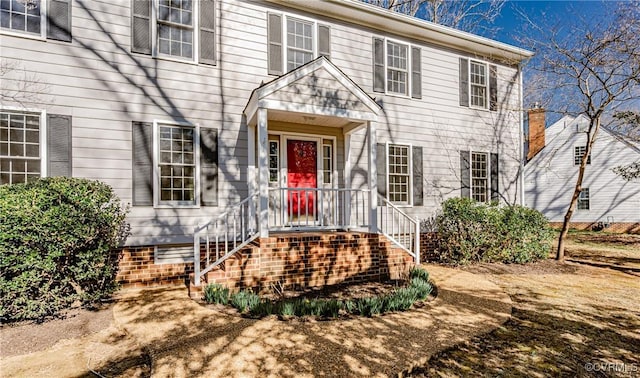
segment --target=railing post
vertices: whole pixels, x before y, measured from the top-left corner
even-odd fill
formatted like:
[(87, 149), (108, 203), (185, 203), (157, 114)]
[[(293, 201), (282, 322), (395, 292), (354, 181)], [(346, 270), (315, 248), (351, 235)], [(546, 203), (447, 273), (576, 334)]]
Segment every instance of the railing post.
[(199, 229), (198, 225), (194, 230), (194, 286), (200, 286), (200, 256)]
[(421, 263), (420, 252), (420, 222), (419, 218), (416, 219), (415, 232), (415, 253), (414, 251), (415, 257), (415, 262), (417, 266)]

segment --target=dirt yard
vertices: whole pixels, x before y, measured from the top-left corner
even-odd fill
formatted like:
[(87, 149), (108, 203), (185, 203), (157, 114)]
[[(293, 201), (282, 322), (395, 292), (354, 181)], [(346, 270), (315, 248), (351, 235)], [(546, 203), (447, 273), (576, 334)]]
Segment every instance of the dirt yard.
[(433, 356), (426, 365), (413, 371), (409, 376), (420, 377), (488, 376), (516, 376), (539, 377), (558, 376), (577, 377), (639, 377), (640, 371), (640, 235), (609, 235), (601, 233), (572, 233), (567, 248), (567, 263), (561, 264), (551, 260), (525, 265), (484, 264), (466, 267), (467, 271), (479, 274), (497, 284), (510, 295), (513, 302), (512, 318), (500, 328), (486, 335), (476, 336), (469, 341)]

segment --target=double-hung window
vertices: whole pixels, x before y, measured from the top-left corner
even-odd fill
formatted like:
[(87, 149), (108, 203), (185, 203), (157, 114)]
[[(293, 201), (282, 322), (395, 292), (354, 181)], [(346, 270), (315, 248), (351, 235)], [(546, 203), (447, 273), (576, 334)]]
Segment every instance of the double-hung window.
[(322, 160), (323, 162), (323, 184), (333, 184), (332, 176), (333, 178), (333, 142), (330, 140), (324, 140), (322, 148), (323, 148)]
[(582, 188), (578, 198), (577, 207), (578, 210), (589, 210), (590, 208), (590, 197), (589, 188)]
[(411, 176), (411, 161), (410, 146), (389, 144), (388, 147), (388, 197), (390, 202), (401, 204), (410, 204)]
[(387, 41), (386, 59), (387, 61), (387, 92), (392, 93), (406, 95), (408, 94), (408, 46), (403, 44)]
[[(575, 146), (574, 149), (574, 165), (580, 165), (583, 157), (585, 155), (586, 151), (586, 146)], [(586, 164), (591, 164), (591, 155), (589, 154), (587, 158), (587, 160)]]
[(421, 81), (421, 48), (397, 41), (374, 37), (373, 40), (373, 91), (378, 92), (404, 96), (420, 99), (422, 90)]
[(470, 98), (472, 107), (486, 108), (487, 104), (488, 81), (487, 78), (487, 68), (486, 64), (471, 60), (469, 64), (470, 72)]
[(159, 0), (157, 23), (158, 45), (159, 54), (175, 57), (189, 59), (193, 59), (194, 45), (194, 15), (193, 0)]
[(42, 4), (41, 0), (0, 0), (0, 25), (2, 29), (39, 36), (42, 34), (42, 29), (44, 12), (42, 10)]
[(196, 132), (195, 127), (165, 124), (158, 124), (158, 157), (159, 179), (159, 204), (196, 205), (196, 138)]
[(488, 185), (489, 181), (488, 168), (488, 157), (486, 153), (471, 152), (471, 198), (480, 202), (486, 202), (488, 199)]
[(279, 141), (275, 140), (269, 140), (269, 183), (279, 183), (280, 158)]
[(303, 65), (312, 60), (314, 55), (314, 48), (313, 44), (314, 36), (314, 26), (313, 22), (305, 21), (294, 18), (287, 17), (287, 26), (286, 33), (287, 47), (286, 51), (287, 61), (287, 71), (291, 71), (298, 67)]
[(41, 177), (41, 135), (40, 128), (41, 114), (16, 112), (3, 112), (0, 112), (0, 184), (12, 184), (28, 182)]

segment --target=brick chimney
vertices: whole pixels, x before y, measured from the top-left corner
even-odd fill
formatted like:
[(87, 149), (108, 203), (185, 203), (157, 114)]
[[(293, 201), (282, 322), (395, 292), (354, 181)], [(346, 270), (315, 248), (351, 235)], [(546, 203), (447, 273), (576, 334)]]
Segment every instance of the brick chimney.
[(528, 144), (527, 161), (533, 158), (545, 145), (545, 109), (536, 104), (533, 108), (528, 110), (528, 123), (529, 131)]

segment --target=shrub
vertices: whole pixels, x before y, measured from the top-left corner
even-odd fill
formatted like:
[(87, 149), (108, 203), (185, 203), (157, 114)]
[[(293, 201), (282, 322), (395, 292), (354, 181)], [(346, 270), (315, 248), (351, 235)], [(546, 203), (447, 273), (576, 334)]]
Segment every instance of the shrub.
[(250, 311), (260, 303), (260, 299), (259, 295), (247, 290), (241, 290), (231, 296), (231, 303), (233, 307), (237, 309), (243, 314), (246, 310)]
[(464, 264), (483, 261), (487, 262), (526, 263), (546, 258), (549, 252), (553, 237), (553, 232), (548, 223), (547, 219), (538, 211), (520, 206), (500, 206), (495, 203), (488, 204), (480, 203), (470, 199), (451, 198), (443, 203), (442, 213), (437, 216), (438, 234), (439, 239), (438, 256), (439, 261), (448, 264)]
[(229, 300), (229, 288), (223, 286), (219, 284), (209, 284), (204, 288), (203, 295), (203, 299), (208, 303), (222, 304), (224, 305), (228, 304)]
[(96, 181), (74, 178), (57, 177), (38, 180), (30, 183), (0, 186), (0, 271), (0, 294), (1, 298), (0, 318), (3, 322), (42, 318), (55, 314), (75, 303), (91, 304), (112, 294), (117, 288), (116, 277), (120, 254), (112, 252), (123, 243), (128, 234), (128, 226), (125, 221), (127, 209), (123, 209), (119, 199), (108, 185)]

